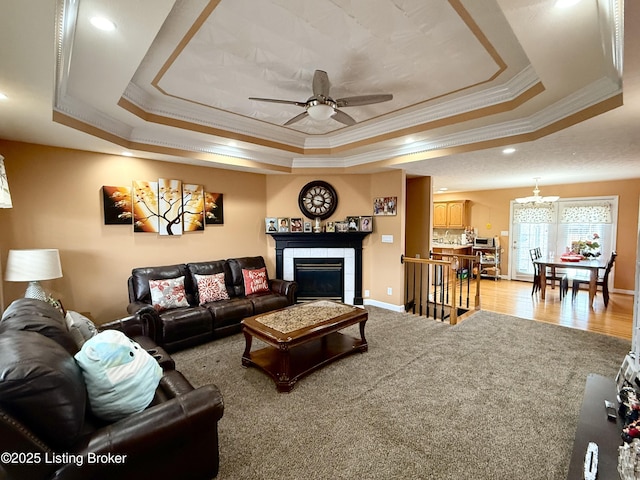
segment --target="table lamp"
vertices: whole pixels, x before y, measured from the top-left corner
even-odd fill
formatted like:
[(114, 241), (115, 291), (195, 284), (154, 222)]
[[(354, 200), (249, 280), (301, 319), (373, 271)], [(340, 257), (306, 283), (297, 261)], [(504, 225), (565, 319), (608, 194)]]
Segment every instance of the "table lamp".
[(48, 280), (63, 277), (62, 272), (58, 249), (30, 249), (28, 250), (10, 250), (8, 254), (5, 276), (5, 280), (14, 282), (25, 281), (29, 283), (25, 293), (25, 298), (33, 298), (45, 301), (47, 300), (47, 295), (39, 283), (39, 281)]

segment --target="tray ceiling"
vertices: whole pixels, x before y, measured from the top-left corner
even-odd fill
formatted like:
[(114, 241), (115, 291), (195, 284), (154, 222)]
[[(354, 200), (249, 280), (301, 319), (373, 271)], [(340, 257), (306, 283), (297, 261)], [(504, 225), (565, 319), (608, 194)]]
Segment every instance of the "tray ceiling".
[[(119, 152), (123, 147), (140, 156), (268, 173), (296, 173), (324, 168), (356, 173), (403, 167), (411, 175), (431, 175), (434, 160), (535, 140), (618, 107), (622, 102), (622, 2), (614, 0), (582, 1), (571, 10), (554, 9), (552, 0), (307, 0), (143, 0), (137, 1), (57, 0), (53, 121), (101, 141), (89, 150)], [(312, 94), (312, 78), (316, 68), (328, 72), (331, 98), (391, 93), (393, 100), (373, 105), (342, 107), (357, 123), (350, 127), (331, 119), (322, 122), (306, 118), (289, 126), (284, 123), (305, 110), (300, 106), (249, 100), (258, 97), (305, 102)], [(97, 14), (110, 17), (118, 27), (113, 33), (98, 32), (88, 22)]]

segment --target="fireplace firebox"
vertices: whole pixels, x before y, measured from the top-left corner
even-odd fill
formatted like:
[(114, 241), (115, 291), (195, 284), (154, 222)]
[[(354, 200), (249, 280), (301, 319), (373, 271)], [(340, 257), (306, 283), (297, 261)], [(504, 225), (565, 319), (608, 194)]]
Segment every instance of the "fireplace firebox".
[(297, 302), (305, 302), (320, 299), (324, 299), (340, 301), (344, 301), (343, 293), (344, 291), (344, 258), (294, 258), (294, 280), (298, 283), (297, 296)]

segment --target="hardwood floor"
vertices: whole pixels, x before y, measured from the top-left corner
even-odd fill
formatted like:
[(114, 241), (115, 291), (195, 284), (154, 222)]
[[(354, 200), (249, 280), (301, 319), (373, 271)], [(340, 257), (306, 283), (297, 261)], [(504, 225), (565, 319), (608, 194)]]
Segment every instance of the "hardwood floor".
[(630, 340), (632, 336), (633, 314), (633, 305), (634, 297), (630, 295), (611, 293), (608, 307), (605, 308), (601, 292), (598, 291), (592, 309), (589, 304), (587, 290), (581, 290), (572, 302), (571, 290), (564, 299), (560, 301), (558, 288), (553, 289), (547, 287), (545, 300), (540, 299), (539, 291), (532, 296), (532, 284), (528, 282), (483, 279), (481, 285), (481, 309), (520, 317), (609, 335)]

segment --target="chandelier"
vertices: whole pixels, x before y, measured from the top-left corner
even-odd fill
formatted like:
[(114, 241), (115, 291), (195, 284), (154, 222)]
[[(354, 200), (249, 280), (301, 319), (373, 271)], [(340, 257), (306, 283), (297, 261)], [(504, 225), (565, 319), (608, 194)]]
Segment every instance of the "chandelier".
[(533, 191), (534, 195), (532, 196), (517, 198), (514, 200), (518, 203), (524, 204), (525, 203), (532, 203), (537, 204), (544, 203), (548, 203), (557, 201), (561, 197), (557, 196), (543, 196), (545, 197), (539, 195), (540, 191), (538, 187), (538, 181), (541, 177), (535, 177), (535, 187)]

